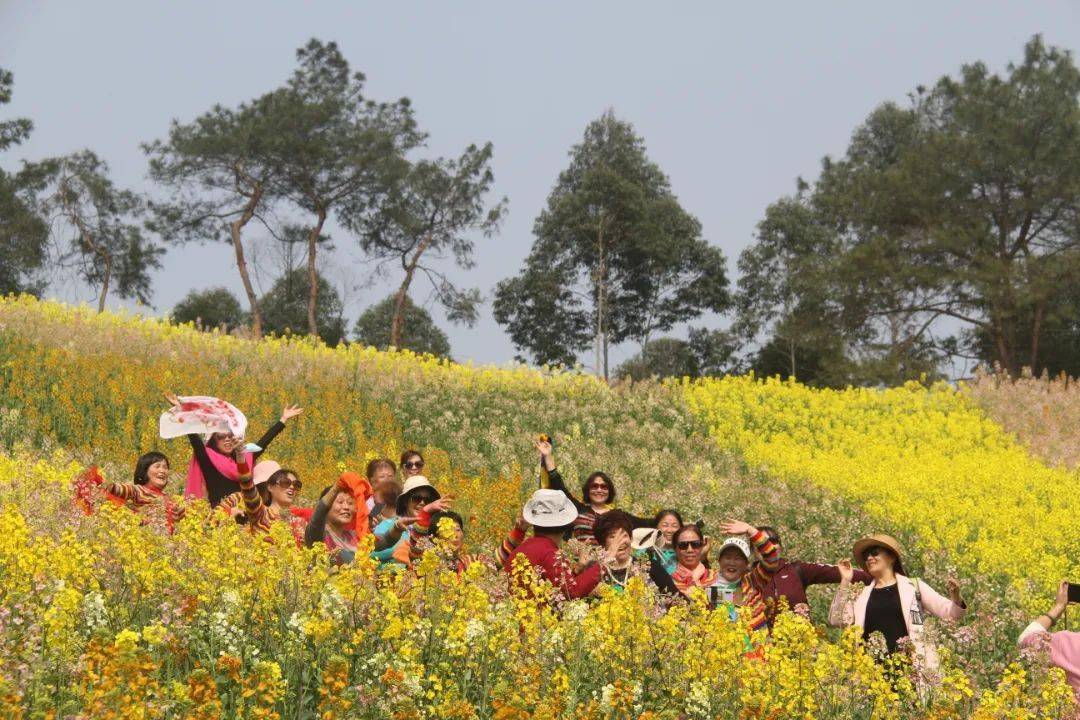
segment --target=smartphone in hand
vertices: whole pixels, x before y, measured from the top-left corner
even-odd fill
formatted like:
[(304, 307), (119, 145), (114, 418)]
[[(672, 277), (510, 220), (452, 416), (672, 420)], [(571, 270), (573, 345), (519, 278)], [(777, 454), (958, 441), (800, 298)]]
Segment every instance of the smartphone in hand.
[(1068, 583), (1068, 603), (1080, 603), (1080, 584)]

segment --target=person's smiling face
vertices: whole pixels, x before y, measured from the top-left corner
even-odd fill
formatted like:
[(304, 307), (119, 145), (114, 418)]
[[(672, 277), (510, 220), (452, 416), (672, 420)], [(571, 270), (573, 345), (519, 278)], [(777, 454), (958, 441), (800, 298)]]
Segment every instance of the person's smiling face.
[(610, 492), (606, 482), (601, 478), (597, 477), (590, 481), (588, 485), (588, 494), (590, 504), (599, 505), (607, 504), (609, 502)]
[(157, 490), (161, 490), (165, 488), (168, 482), (169, 476), (169, 464), (167, 460), (159, 460), (151, 465), (147, 470), (146, 476), (148, 485)]
[(878, 577), (890, 569), (895, 565), (895, 557), (890, 550), (881, 546), (874, 546), (867, 549), (864, 554), (864, 562), (867, 572), (873, 576)]
[(658, 524), (657, 527), (664, 541), (664, 545), (671, 546), (675, 533), (677, 533), (681, 525), (674, 515), (668, 514), (663, 517)]
[(349, 493), (343, 492), (339, 492), (335, 498), (333, 503), (330, 509), (329, 516), (332, 522), (339, 526), (345, 526), (352, 522), (356, 511), (356, 505), (354, 497)]
[(749, 561), (739, 548), (728, 546), (720, 555), (718, 562), (718, 566), (721, 576), (729, 582), (735, 582), (741, 580), (749, 568)]

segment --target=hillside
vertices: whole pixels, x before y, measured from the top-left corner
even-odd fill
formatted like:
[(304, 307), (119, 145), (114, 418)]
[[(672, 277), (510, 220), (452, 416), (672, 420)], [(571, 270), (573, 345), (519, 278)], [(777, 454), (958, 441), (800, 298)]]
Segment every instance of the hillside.
[[(1033, 608), (1044, 608), (1052, 581), (1076, 569), (1076, 500), (1054, 490), (1076, 478), (1068, 471), (1044, 467), (963, 393), (942, 386), (832, 392), (749, 378), (609, 387), (585, 375), (520, 368), (472, 367), (355, 347), (330, 349), (300, 340), (245, 341), (164, 323), (19, 298), (0, 301), (0, 609), (0, 694), (6, 706), (96, 717), (123, 706), (131, 717), (639, 717), (925, 717), (981, 717), (1063, 717), (1069, 692), (1058, 677), (1016, 653), (1015, 638)], [(86, 515), (72, 500), (72, 480), (86, 464), (100, 464), (107, 477), (126, 478), (138, 453), (158, 447), (172, 458), (175, 492), (191, 451), (184, 441), (161, 442), (155, 435), (166, 392), (220, 394), (243, 408), (257, 432), (292, 401), (306, 409), (273, 446), (273, 457), (299, 471), (308, 502), (342, 470), (414, 445), (425, 452), (433, 482), (459, 496), (471, 548), (486, 550), (502, 537), (537, 476), (532, 438), (541, 431), (555, 435), (558, 461), (569, 479), (601, 467), (614, 477), (622, 505), (642, 513), (673, 505), (713, 527), (726, 515), (777, 525), (794, 557), (831, 562), (850, 553), (851, 541), (871, 530), (894, 533), (906, 545), (908, 570), (938, 587), (956, 570), (973, 613), (960, 625), (941, 626), (945, 683), (923, 709), (908, 685), (890, 686), (866, 652), (835, 631), (824, 633), (799, 618), (786, 619), (763, 650), (767, 663), (745, 660), (745, 635), (702, 607), (678, 608), (658, 617), (644, 586), (554, 616), (506, 593), (504, 579), (478, 565), (460, 578), (422, 563), (416, 583), (372, 582), (373, 566), (365, 561), (331, 574), (320, 552), (247, 541), (237, 526), (208, 524), (194, 511), (168, 536), (158, 524), (101, 504)], [(832, 587), (813, 592), (814, 618), (820, 627)]]

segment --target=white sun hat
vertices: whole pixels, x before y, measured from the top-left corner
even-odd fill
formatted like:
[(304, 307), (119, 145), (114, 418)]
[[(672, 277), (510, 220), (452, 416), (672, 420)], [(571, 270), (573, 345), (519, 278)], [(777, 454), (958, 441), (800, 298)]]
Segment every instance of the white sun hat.
[(735, 536), (726, 538), (720, 546), (718, 555), (722, 555), (725, 550), (730, 547), (736, 547), (745, 556), (748, 561), (751, 557), (751, 550), (748, 542), (743, 537), (733, 537)]
[(441, 495), (425, 476), (417, 475), (407, 479), (398, 498), (396, 508), (398, 516), (405, 515), (407, 507), (407, 502), (410, 496), (417, 490), (421, 488), (430, 488), (436, 499), (441, 498)]
[(535, 491), (525, 505), (522, 514), (524, 519), (532, 525), (539, 527), (548, 528), (562, 527), (571, 524), (578, 516), (578, 511), (567, 495), (560, 490), (546, 489), (540, 489)]
[(632, 533), (631, 547), (635, 550), (645, 550), (654, 547), (659, 537), (659, 529), (650, 527), (635, 528)]

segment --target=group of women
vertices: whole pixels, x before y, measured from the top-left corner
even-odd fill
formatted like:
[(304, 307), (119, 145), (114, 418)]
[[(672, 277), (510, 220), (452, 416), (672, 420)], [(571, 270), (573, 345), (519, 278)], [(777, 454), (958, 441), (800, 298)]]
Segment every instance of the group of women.
[[(453, 499), (442, 495), (424, 475), (424, 458), (417, 450), (407, 450), (396, 463), (386, 457), (369, 462), (363, 475), (347, 472), (323, 491), (313, 509), (296, 504), (303, 484), (297, 473), (260, 456), (300, 409), (291, 405), (255, 445), (245, 445), (243, 438), (226, 433), (188, 436), (193, 449), (184, 495), (205, 498), (220, 519), (232, 518), (258, 534), (266, 534), (278, 523), (287, 523), (299, 544), (325, 544), (334, 563), (353, 563), (364, 534), (374, 537), (372, 556), (382, 568), (407, 570), (421, 553), (433, 547), (433, 535), (441, 537), (438, 548), (451, 568), (460, 572), (479, 560), (512, 572), (518, 554), (566, 598), (600, 594), (604, 585), (619, 593), (636, 574), (651, 582), (669, 603), (701, 596), (713, 607), (727, 608), (733, 620), (741, 614), (753, 630), (767, 630), (784, 608), (808, 615), (805, 586), (833, 582), (838, 586), (828, 617), (833, 625), (862, 627), (864, 638), (880, 634), (883, 653), (910, 652), (921, 669), (935, 669), (938, 657), (925, 627), (927, 616), (956, 620), (967, 611), (956, 580), (947, 580), (947, 598), (921, 580), (905, 576), (901, 545), (888, 535), (872, 535), (857, 542), (852, 552), (859, 570), (848, 559), (827, 566), (785, 559), (777, 530), (732, 519), (718, 527), (725, 535), (714, 556), (701, 522), (687, 523), (677, 509), (665, 509), (648, 518), (636, 516), (615, 507), (616, 487), (609, 475), (595, 471), (583, 481), (580, 499), (571, 492), (556, 467), (550, 438), (541, 435), (535, 444), (540, 456), (541, 487), (524, 507), (504, 540), (491, 556), (465, 554), (463, 518), (452, 511)], [(109, 499), (137, 510), (161, 502), (174, 519), (182, 514), (184, 505), (165, 492), (170, 470), (166, 456), (154, 451), (138, 459), (133, 483), (105, 484)], [(565, 539), (573, 539), (579, 551), (572, 560), (565, 551)]]

